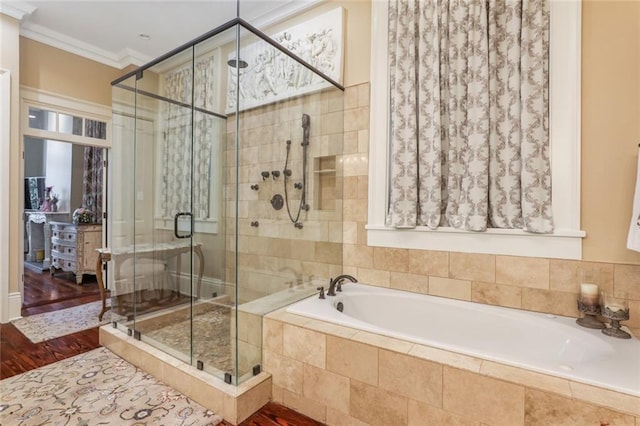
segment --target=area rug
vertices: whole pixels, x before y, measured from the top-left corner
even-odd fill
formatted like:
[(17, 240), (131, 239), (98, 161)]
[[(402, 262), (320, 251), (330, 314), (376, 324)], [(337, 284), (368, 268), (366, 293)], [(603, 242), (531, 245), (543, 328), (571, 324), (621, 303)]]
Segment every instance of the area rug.
[(120, 358), (105, 348), (98, 349), (0, 381), (0, 425), (79, 425), (150, 425), (211, 426), (219, 424), (222, 420), (219, 415), (203, 407), (129, 363)]
[(98, 316), (102, 308), (102, 301), (97, 301), (69, 308), (47, 313), (39, 314), (21, 318), (12, 322), (15, 327), (19, 330), (34, 343), (45, 341), (109, 323), (113, 320), (123, 318), (108, 310), (103, 317), (103, 321), (98, 321)]

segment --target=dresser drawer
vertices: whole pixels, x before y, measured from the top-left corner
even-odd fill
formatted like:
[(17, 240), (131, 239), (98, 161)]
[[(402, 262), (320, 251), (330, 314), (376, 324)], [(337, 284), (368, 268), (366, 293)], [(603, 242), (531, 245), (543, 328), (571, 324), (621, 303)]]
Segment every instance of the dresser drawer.
[(52, 251), (52, 257), (59, 258), (72, 261), (77, 262), (77, 258), (76, 253), (74, 248), (70, 251), (68, 250), (63, 252), (55, 250)]
[(52, 239), (56, 239), (62, 241), (70, 242), (75, 242), (77, 239), (77, 233), (75, 232), (64, 231), (56, 230), (52, 230)]

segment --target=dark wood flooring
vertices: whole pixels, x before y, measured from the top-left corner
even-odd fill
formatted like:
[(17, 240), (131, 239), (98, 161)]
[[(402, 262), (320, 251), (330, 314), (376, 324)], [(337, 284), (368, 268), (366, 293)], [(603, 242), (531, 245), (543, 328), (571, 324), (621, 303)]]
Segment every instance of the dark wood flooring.
[[(11, 324), (0, 324), (0, 380), (92, 350), (99, 347), (98, 328), (94, 328), (58, 338), (34, 344)], [(58, 274), (53, 278), (46, 272), (41, 274), (25, 269), (25, 304), (22, 310), (22, 315), (27, 316), (66, 308), (89, 302), (100, 300), (97, 284), (89, 282), (86, 276), (84, 285), (76, 285), (74, 275)], [(322, 423), (275, 403), (269, 403), (241, 424), (243, 426), (316, 426)], [(230, 423), (222, 422), (226, 426), (230, 426)]]

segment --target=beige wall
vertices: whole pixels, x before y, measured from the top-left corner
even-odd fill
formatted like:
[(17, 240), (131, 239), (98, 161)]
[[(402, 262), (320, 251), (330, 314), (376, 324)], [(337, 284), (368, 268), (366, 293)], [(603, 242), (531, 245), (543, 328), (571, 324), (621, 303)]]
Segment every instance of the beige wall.
[[(18, 32), (19, 28), (17, 20), (0, 13), (0, 67), (11, 71), (11, 86), (10, 151), (11, 165), (9, 173), (9, 178), (11, 190), (10, 195), (10, 206), (16, 206), (21, 205), (21, 187), (20, 178), (22, 166), (19, 119), (19, 105), (20, 65), (19, 61), (20, 51)], [(9, 247), (17, 248), (9, 252), (9, 293), (19, 292), (21, 272), (18, 267), (22, 253), (23, 240), (22, 227), (14, 225), (21, 222), (21, 211), (16, 208), (10, 210), (9, 219), (10, 223), (9, 236)]]
[(24, 37), (20, 37), (20, 80), (22, 85), (100, 104), (111, 106), (111, 81), (124, 74), (122, 71), (41, 43)]
[(640, 137), (640, 41), (640, 2), (630, 1), (584, 1), (583, 5), (582, 74), (582, 228), (588, 233), (583, 243), (583, 258), (590, 260), (640, 264), (640, 253), (626, 249), (626, 238), (631, 215)]

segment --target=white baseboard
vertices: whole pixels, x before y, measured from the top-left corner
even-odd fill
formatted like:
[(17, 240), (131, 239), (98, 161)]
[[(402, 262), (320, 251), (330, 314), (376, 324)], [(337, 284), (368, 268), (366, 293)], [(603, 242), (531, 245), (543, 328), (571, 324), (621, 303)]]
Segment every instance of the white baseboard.
[(8, 300), (8, 321), (12, 321), (21, 318), (22, 298), (20, 292), (9, 293)]
[[(223, 281), (217, 278), (207, 277), (203, 276), (201, 286), (200, 297), (206, 299), (212, 298), (214, 293), (218, 296), (221, 296), (225, 294), (225, 287)], [(184, 273), (176, 277), (176, 274), (172, 274), (172, 279), (179, 279), (179, 289), (181, 294), (186, 295), (192, 294), (191, 287), (192, 283), (191, 282), (190, 275)], [(197, 283), (197, 277), (193, 277), (193, 294), (197, 291), (196, 287)]]

